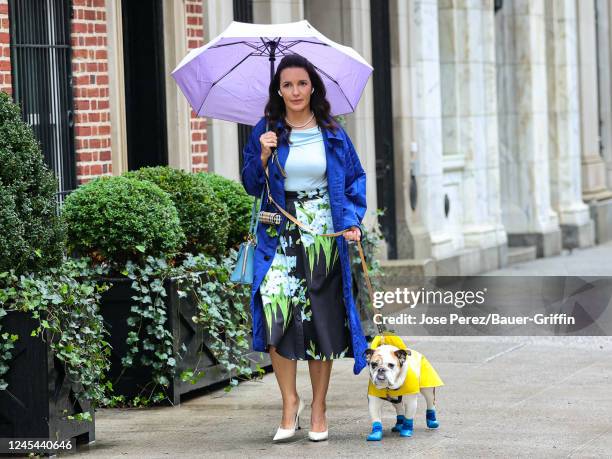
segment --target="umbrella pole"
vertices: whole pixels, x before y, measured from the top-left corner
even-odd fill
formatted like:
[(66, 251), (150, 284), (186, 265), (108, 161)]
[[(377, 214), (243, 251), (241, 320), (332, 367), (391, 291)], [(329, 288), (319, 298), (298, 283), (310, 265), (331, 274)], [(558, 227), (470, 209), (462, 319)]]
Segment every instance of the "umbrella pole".
[(270, 54), (269, 58), (270, 64), (270, 81), (272, 81), (274, 77), (274, 70), (275, 54), (277, 43), (278, 42), (273, 41), (269, 41), (268, 44), (270, 48)]
[[(266, 43), (269, 47), (270, 51), (269, 59), (270, 65), (270, 82), (272, 82), (274, 75), (274, 64), (275, 60), (276, 42), (274, 41), (270, 41)], [(267, 132), (269, 130), (269, 126), (267, 124), (266, 128)], [(275, 151), (273, 151), (274, 155)]]
[[(269, 59), (270, 63), (270, 82), (272, 82), (274, 75), (274, 70), (275, 54), (277, 43), (276, 41), (269, 41), (268, 44), (270, 51)], [(279, 162), (277, 148), (272, 148), (272, 161), (276, 162), (277, 165), (282, 174), (282, 175), (286, 177), (286, 174)], [(266, 129), (269, 130), (269, 125)]]

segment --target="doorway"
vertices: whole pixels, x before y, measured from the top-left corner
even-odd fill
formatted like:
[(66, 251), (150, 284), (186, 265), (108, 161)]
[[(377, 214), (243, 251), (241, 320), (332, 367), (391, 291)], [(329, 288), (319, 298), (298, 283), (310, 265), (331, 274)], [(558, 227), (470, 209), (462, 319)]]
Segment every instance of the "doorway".
[(389, 259), (397, 259), (397, 247), (394, 176), (393, 123), (391, 81), (390, 32), (389, 9), (389, 0), (371, 0), (371, 24), (372, 46), (372, 64), (375, 70), (373, 74), (374, 109), (376, 172), (377, 200), (377, 207), (384, 210), (384, 215), (379, 217), (378, 221), (387, 244)]
[(134, 170), (142, 167), (168, 165), (167, 133), (165, 97), (165, 81), (162, 0), (152, 0), (145, 2), (122, 0), (122, 13), (125, 91), (126, 122), (128, 155), (128, 170)]

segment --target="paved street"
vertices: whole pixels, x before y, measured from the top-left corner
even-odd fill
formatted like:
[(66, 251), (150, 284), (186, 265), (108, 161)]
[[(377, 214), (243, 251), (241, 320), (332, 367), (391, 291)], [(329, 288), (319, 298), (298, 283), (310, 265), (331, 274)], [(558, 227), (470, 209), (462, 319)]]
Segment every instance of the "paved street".
[(486, 275), (510, 275), (527, 276), (531, 275), (550, 276), (612, 276), (612, 241), (597, 246), (581, 249), (575, 249), (571, 251), (564, 249), (561, 255), (547, 258), (542, 258), (527, 262), (515, 264), (503, 269), (488, 272)]
[[(261, 380), (241, 384), (228, 394), (221, 390), (191, 398), (180, 406), (140, 410), (100, 410), (96, 416), (96, 444), (79, 449), (78, 457), (97, 458), (130, 457), (368, 457), (511, 457), (562, 458), (612, 457), (612, 337), (566, 337), (444, 337), (425, 336), (409, 339), (408, 344), (427, 355), (447, 385), (437, 392), (440, 427), (436, 432), (425, 429), (423, 399), (419, 400), (414, 437), (406, 439), (389, 432), (395, 417), (391, 405), (385, 407), (384, 437), (381, 443), (365, 442), (370, 426), (366, 398), (367, 374), (353, 375), (351, 359), (335, 362), (328, 402), (330, 437), (327, 442), (313, 443), (307, 439), (309, 408), (303, 414), (303, 430), (288, 444), (272, 444), (271, 439), (280, 419), (280, 399), (274, 375), (269, 373)], [(507, 275), (609, 275), (612, 271), (612, 243), (589, 249), (576, 250), (571, 254), (512, 266), (490, 274)], [(299, 392), (308, 404), (311, 396), (307, 364), (301, 361), (298, 366)]]
[[(293, 442), (281, 445), (272, 444), (271, 439), (280, 418), (280, 401), (274, 375), (269, 373), (260, 381), (244, 383), (229, 393), (218, 391), (189, 400), (180, 406), (145, 410), (101, 410), (96, 414), (97, 440), (93, 446), (81, 448), (79, 457), (98, 458), (131, 457), (362, 457), (371, 456), (402, 457), (612, 457), (612, 339), (584, 337), (504, 337), (421, 337), (409, 341), (410, 345), (423, 352), (436, 367), (447, 385), (438, 392), (438, 411), (441, 427), (436, 431), (428, 431), (424, 425), (423, 400), (419, 400), (414, 436), (405, 440), (390, 432), (394, 417), (392, 406), (386, 406), (384, 419), (385, 437), (379, 444), (364, 441), (370, 426), (366, 398), (367, 374), (353, 375), (351, 359), (335, 362), (328, 402), (330, 440), (322, 443), (312, 443), (307, 439), (308, 409), (304, 411), (303, 430), (299, 431)], [(301, 362), (298, 367), (299, 391), (308, 403), (311, 394), (306, 362)]]

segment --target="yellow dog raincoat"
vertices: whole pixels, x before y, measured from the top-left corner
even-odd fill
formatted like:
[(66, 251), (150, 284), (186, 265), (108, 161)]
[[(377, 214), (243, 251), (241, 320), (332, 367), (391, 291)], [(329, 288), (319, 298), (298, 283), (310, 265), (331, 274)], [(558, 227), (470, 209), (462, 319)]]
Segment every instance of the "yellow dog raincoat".
[(381, 336), (376, 336), (372, 341), (370, 345), (370, 349), (375, 349), (383, 344), (397, 347), (399, 349), (409, 351), (404, 364), (408, 364), (409, 368), (403, 385), (397, 389), (377, 389), (370, 379), (368, 387), (368, 395), (371, 395), (387, 399), (391, 397), (419, 393), (421, 388), (444, 386), (444, 384), (436, 371), (425, 357), (420, 353), (408, 348), (400, 337), (392, 335), (384, 335), (384, 343), (381, 343)]

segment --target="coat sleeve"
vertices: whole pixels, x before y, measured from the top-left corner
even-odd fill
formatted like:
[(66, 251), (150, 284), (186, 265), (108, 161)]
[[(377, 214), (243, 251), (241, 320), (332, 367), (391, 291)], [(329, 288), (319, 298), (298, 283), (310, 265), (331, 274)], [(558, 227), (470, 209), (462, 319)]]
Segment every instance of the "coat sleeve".
[(355, 226), (361, 228), (362, 238), (364, 232), (361, 223), (364, 217), (367, 207), (366, 196), (366, 176), (354, 147), (348, 135), (346, 135), (347, 148), (345, 156), (346, 171), (345, 176), (345, 194), (343, 214), (343, 229), (349, 228)]
[(242, 183), (247, 193), (254, 196), (259, 197), (263, 189), (265, 181), (264, 174), (265, 174), (261, 159), (261, 147), (259, 138), (265, 129), (265, 119), (262, 119), (254, 128), (243, 150), (243, 167), (241, 173)]

